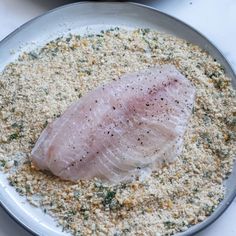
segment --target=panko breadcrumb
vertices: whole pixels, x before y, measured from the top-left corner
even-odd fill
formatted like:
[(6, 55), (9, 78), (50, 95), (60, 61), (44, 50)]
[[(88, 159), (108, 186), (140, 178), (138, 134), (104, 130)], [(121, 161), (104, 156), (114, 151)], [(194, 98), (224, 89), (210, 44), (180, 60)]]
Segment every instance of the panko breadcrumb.
[[(69, 35), (47, 43), (43, 48), (28, 53), (24, 53), (14, 62), (6, 66), (0, 76), (0, 169), (9, 175), (9, 183), (34, 206), (41, 207), (44, 212), (52, 215), (63, 229), (75, 235), (171, 235), (187, 229), (191, 226), (202, 221), (214, 211), (224, 196), (223, 182), (232, 169), (236, 146), (236, 107), (235, 92), (221, 65), (206, 52), (197, 46), (176, 37), (148, 29), (126, 30), (117, 28), (108, 30), (95, 35)], [(30, 163), (30, 153), (37, 139), (45, 126), (59, 116), (69, 105), (94, 88), (117, 78), (124, 73), (155, 66), (157, 64), (173, 64), (196, 86), (196, 98), (194, 110), (186, 133), (183, 151), (175, 163), (163, 166), (160, 170), (155, 172), (146, 180), (137, 180), (131, 183), (123, 183), (111, 186), (96, 180), (71, 182), (61, 180), (53, 175), (36, 170)]]

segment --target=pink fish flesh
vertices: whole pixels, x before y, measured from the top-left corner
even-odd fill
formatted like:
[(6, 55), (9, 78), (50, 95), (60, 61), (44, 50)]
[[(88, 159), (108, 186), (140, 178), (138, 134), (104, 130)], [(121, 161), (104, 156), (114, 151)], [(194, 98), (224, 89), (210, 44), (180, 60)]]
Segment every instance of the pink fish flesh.
[(113, 183), (130, 180), (160, 167), (163, 162), (172, 162), (181, 152), (183, 144), (183, 137), (192, 111), (195, 94), (195, 90), (190, 81), (186, 78), (172, 65), (164, 65), (125, 75), (116, 80), (95, 89), (71, 105), (62, 116), (47, 126), (40, 136), (32, 151), (32, 160), (35, 166), (43, 170), (48, 170), (63, 179), (75, 181), (79, 179), (91, 179), (96, 178)]

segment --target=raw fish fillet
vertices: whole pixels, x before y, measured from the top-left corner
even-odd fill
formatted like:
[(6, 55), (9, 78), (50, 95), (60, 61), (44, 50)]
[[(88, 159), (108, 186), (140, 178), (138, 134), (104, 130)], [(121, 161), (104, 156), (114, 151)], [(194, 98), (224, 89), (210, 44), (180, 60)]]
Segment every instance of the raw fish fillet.
[(153, 170), (160, 167), (163, 162), (172, 162), (182, 152), (183, 138), (193, 107), (195, 91), (189, 80), (184, 77), (173, 65), (164, 65), (125, 75), (118, 79), (95, 89), (70, 106), (62, 116), (47, 126), (40, 136), (32, 152), (32, 160), (35, 166), (43, 170), (48, 170), (63, 179), (75, 181), (79, 179), (91, 179), (96, 178), (113, 183), (132, 180), (132, 179), (149, 173)]

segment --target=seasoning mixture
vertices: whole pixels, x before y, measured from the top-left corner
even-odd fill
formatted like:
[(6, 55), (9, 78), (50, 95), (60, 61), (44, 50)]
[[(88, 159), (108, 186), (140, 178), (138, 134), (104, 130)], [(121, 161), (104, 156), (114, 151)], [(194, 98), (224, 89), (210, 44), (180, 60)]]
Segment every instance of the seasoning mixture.
[[(170, 235), (187, 229), (192, 225), (202, 221), (213, 212), (224, 195), (223, 181), (231, 171), (236, 150), (236, 107), (235, 92), (221, 65), (204, 51), (198, 47), (178, 38), (147, 29), (139, 29), (132, 31), (127, 31), (116, 28), (93, 35), (84, 36), (70, 35), (65, 38), (59, 38), (47, 44), (37, 51), (22, 54), (17, 61), (8, 65), (0, 75), (0, 168), (9, 175), (9, 183), (32, 204), (42, 208), (44, 212), (54, 216), (63, 229), (76, 235)], [(157, 64), (173, 64), (196, 86), (196, 96), (195, 107), (186, 133), (183, 151), (176, 162), (170, 165), (164, 165), (162, 169), (153, 173), (147, 180), (110, 186), (97, 180), (72, 182), (63, 181), (52, 175), (35, 170), (29, 159), (31, 150), (40, 134), (46, 125), (60, 115), (69, 105), (94, 88), (120, 76), (125, 73), (152, 67)]]

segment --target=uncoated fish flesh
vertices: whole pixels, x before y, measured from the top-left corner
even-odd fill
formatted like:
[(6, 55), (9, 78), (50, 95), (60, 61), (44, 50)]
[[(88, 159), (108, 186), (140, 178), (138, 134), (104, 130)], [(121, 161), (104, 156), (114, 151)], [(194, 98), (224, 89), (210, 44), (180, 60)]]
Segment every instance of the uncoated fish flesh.
[(184, 134), (192, 111), (195, 94), (195, 89), (188, 79), (186, 78), (172, 65), (163, 65), (133, 73), (126, 74), (116, 80), (95, 89), (74, 103), (58, 118), (44, 129), (32, 151), (32, 160), (35, 166), (41, 169), (50, 171), (55, 175), (63, 179), (75, 181), (79, 179), (91, 179), (96, 178), (113, 183), (131, 180), (138, 177), (143, 176), (160, 167), (163, 162), (172, 162), (181, 153)]

